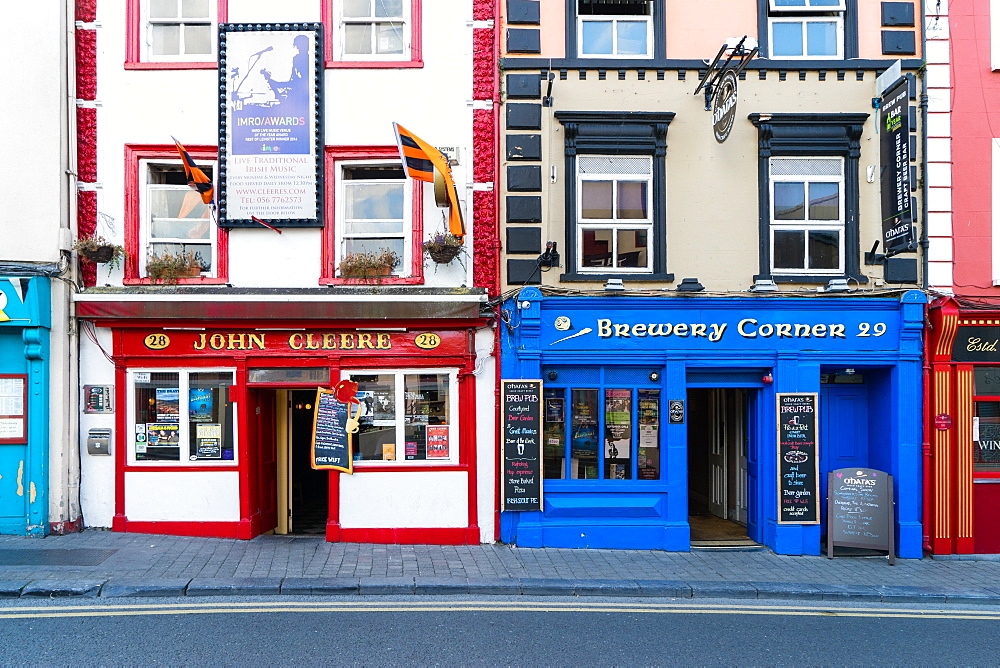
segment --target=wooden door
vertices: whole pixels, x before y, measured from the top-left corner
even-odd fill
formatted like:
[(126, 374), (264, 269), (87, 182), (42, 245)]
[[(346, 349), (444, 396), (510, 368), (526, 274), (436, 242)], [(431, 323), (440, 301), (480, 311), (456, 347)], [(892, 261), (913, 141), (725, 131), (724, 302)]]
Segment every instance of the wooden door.
[(257, 474), (257, 495), (261, 520), (261, 532), (269, 532), (277, 527), (277, 472), (276, 449), (276, 394), (274, 390), (256, 390), (251, 393), (252, 413), (250, 422), (254, 427), (254, 433)]
[(710, 479), (709, 502), (709, 509), (711, 514), (721, 518), (727, 518), (727, 477), (726, 444), (728, 436), (728, 430), (726, 422), (726, 395), (724, 390), (715, 389), (710, 391), (710, 416), (711, 432), (709, 458)]

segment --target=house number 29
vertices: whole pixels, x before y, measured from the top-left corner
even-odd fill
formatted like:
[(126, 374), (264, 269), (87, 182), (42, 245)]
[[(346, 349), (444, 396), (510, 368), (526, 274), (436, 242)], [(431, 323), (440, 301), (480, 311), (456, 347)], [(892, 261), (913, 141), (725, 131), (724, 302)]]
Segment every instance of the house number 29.
[(859, 330), (858, 337), (881, 336), (886, 332), (886, 323), (878, 323), (870, 324), (872, 323), (861, 322), (859, 325)]

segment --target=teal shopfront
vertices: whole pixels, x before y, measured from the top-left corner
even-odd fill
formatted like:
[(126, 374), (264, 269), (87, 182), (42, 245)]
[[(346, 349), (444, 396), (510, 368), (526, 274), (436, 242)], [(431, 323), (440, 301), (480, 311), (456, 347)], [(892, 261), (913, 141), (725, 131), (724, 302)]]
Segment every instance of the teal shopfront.
[(48, 277), (0, 277), (0, 534), (41, 535), (48, 533), (48, 482), (50, 319), (50, 285)]
[[(541, 440), (542, 492), (539, 510), (501, 510), (501, 540), (523, 546), (690, 550), (696, 528), (711, 522), (732, 525), (751, 541), (783, 554), (819, 554), (824, 531), (827, 472), (852, 466), (881, 469), (894, 475), (896, 506), (895, 528), (899, 557), (921, 558), (921, 361), (924, 295), (915, 291), (889, 293), (877, 297), (841, 296), (785, 297), (746, 295), (726, 297), (605, 293), (566, 293), (527, 287), (501, 305), (502, 375), (505, 380), (533, 379), (542, 381)], [(790, 421), (778, 411), (803, 410), (813, 449), (785, 448), (781, 429)]]

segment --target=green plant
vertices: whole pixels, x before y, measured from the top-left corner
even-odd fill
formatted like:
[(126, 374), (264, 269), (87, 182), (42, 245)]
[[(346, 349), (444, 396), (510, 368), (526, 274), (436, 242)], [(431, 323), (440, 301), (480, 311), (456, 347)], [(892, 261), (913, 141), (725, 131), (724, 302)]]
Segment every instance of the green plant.
[(437, 264), (446, 264), (458, 257), (461, 264), (460, 256), (464, 251), (464, 242), (462, 238), (449, 233), (445, 233), (439, 232), (422, 244), (422, 248), (425, 254), (429, 257)]
[(175, 283), (179, 277), (194, 277), (199, 276), (203, 268), (201, 254), (194, 251), (185, 250), (176, 252), (166, 251), (159, 253), (153, 253), (148, 256), (146, 263), (146, 273), (154, 282), (158, 280), (167, 283)]
[(341, 278), (379, 278), (390, 275), (392, 268), (398, 265), (401, 259), (396, 252), (386, 248), (381, 248), (376, 250), (351, 253), (344, 256), (338, 266)]
[(128, 256), (123, 246), (111, 243), (99, 235), (90, 234), (80, 237), (74, 243), (72, 248), (87, 260), (96, 263), (105, 263), (109, 264), (109, 270), (120, 267), (122, 259)]

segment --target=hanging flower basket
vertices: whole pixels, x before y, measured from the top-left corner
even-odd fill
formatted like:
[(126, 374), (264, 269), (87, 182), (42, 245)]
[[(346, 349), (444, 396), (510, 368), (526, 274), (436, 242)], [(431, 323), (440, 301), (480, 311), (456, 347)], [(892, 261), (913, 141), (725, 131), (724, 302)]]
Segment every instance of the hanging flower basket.
[(106, 263), (111, 261), (115, 254), (116, 248), (112, 245), (106, 245), (91, 249), (81, 249), (79, 252), (88, 259), (96, 263)]
[(122, 259), (126, 257), (125, 249), (121, 246), (108, 241), (101, 236), (92, 234), (80, 237), (73, 243), (73, 249), (77, 251), (84, 260), (94, 263), (109, 265), (109, 271), (119, 267)]
[(446, 264), (452, 261), (461, 252), (462, 248), (461, 246), (441, 246), (433, 248), (427, 248), (427, 253), (435, 263), (442, 264)]

